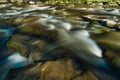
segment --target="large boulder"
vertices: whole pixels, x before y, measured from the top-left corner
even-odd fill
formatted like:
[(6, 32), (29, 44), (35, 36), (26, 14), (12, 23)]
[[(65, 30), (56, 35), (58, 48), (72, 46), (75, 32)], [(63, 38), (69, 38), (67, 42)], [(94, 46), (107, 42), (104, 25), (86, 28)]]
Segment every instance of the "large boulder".
[(10, 80), (8, 79), (17, 80), (98, 80), (96, 76), (90, 71), (89, 70), (83, 71), (79, 69), (76, 68), (72, 62), (72, 60), (68, 58), (61, 58), (63, 59), (53, 60), (55, 61), (50, 61), (43, 63), (35, 63), (31, 65), (25, 67), (12, 70), (8, 73), (8, 75), (5, 80)]

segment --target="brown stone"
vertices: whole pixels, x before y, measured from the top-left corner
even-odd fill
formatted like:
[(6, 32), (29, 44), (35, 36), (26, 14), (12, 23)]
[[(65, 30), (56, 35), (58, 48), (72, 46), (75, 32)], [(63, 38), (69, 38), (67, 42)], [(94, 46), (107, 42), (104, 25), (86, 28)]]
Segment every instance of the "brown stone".
[(72, 63), (72, 60), (68, 58), (62, 58), (64, 59), (53, 60), (55, 61), (50, 61), (43, 63), (39, 63), (27, 66), (27, 67), (20, 68), (18, 69), (14, 69), (9, 72), (8, 75), (5, 80), (10, 80), (8, 79), (17, 80), (98, 80), (96, 76), (88, 70), (89, 71), (85, 71), (82, 75), (82, 71), (76, 69)]

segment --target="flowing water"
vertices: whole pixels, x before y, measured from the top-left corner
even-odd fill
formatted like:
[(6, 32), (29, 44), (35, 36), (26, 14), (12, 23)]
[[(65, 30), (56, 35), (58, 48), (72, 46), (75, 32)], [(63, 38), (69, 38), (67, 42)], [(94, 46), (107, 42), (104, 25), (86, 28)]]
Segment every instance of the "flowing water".
[[(50, 30), (54, 30), (54, 29), (58, 30), (59, 37), (59, 41), (54, 43), (60, 43), (60, 45), (49, 44), (45, 49), (45, 52), (43, 48), (43, 53), (41, 60), (42, 62), (42, 59), (45, 60), (43, 56), (47, 56), (50, 51), (56, 50), (56, 48), (60, 47), (64, 47), (65, 49), (70, 51), (74, 53), (82, 60), (86, 62), (90, 67), (88, 68), (95, 67), (100, 65), (100, 66), (100, 68), (92, 69), (94, 68), (90, 69), (97, 74), (102, 80), (113, 80), (109, 78), (112, 78), (107, 76), (110, 75), (111, 74), (106, 75), (109, 72), (115, 72), (108, 69), (108, 71), (104, 72), (105, 76), (101, 75), (98, 74), (100, 74), (102, 69), (104, 70), (104, 66), (101, 66), (101, 64), (100, 64), (96, 64), (100, 62), (103, 64), (108, 66), (107, 63), (102, 60), (103, 59), (99, 60), (102, 56), (102, 48), (98, 47), (98, 46), (95, 41), (90, 38), (92, 33), (93, 34), (100, 34), (109, 31), (119, 32), (120, 30), (120, 23), (119, 19), (120, 15), (120, 9), (117, 7), (110, 7), (94, 5), (92, 6), (82, 6), (84, 5), (79, 6), (79, 4), (61, 4), (57, 3), (59, 4), (49, 4), (29, 5), (22, 5), (6, 4), (0, 5), (0, 66), (0, 80), (3, 80), (10, 69), (27, 65), (32, 64), (32, 61), (27, 60), (27, 57), (24, 57), (20, 55), (19, 50), (12, 50), (8, 47), (7, 43), (10, 39), (12, 35), (16, 33), (15, 30), (21, 28), (25, 25), (29, 23), (32, 23), (30, 24), (31, 26), (33, 21), (34, 22), (40, 24), (46, 28), (44, 29)], [(59, 53), (58, 55), (56, 55), (54, 53), (50, 55), (52, 56), (48, 56), (48, 60), (52, 60), (53, 58), (57, 58), (63, 54)], [(25, 27), (27, 28), (22, 31), (30, 32), (36, 35), (39, 34), (39, 30), (37, 33), (37, 27), (35, 33), (30, 31), (29, 28)], [(89, 61), (90, 56), (94, 60)], [(117, 76), (113, 79), (116, 80), (118, 80)], [(87, 54), (82, 54), (80, 55), (77, 53), (85, 53)], [(98, 57), (98, 62), (93, 62), (97, 59)], [(82, 47), (79, 45), (83, 45)], [(106, 78), (104, 77), (106, 76), (108, 77)], [(7, 69), (4, 71), (2, 70)]]

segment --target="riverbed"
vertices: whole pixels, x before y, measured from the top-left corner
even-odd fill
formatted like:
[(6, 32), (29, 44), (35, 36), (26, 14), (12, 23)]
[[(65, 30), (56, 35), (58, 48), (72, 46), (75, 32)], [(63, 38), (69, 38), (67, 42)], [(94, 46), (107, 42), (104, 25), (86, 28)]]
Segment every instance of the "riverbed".
[[(50, 4), (46, 3), (34, 4), (29, 4), (22, 5), (12, 4), (4, 4), (0, 5), (0, 53), (0, 64), (6, 60), (16, 52), (20, 54), (25, 60), (25, 64), (21, 66), (21, 65), (17, 64), (17, 68), (11, 68), (5, 76), (5, 80), (88, 80), (89, 78), (92, 80), (104, 79), (107, 75), (112, 75), (114, 74), (115, 80), (118, 80), (116, 75), (120, 72), (120, 35), (120, 11), (119, 6), (115, 7), (109, 6), (102, 4), (94, 3), (83, 5), (80, 3), (62, 3)], [(92, 62), (88, 62), (90, 58), (93, 62), (98, 59), (92, 59), (91, 54), (87, 59), (82, 57), (80, 61), (76, 61), (76, 55), (79, 51), (78, 46), (83, 53), (89, 53), (89, 48), (91, 52), (101, 53), (96, 56), (100, 56), (103, 61), (97, 62), (103, 64), (108, 63), (111, 69), (112, 68), (114, 73), (108, 73), (102, 77), (98, 75), (97, 71), (92, 70), (90, 66), (96, 68)], [(92, 46), (99, 47), (100, 52), (96, 49), (92, 48)], [(107, 73), (107, 69), (105, 67), (106, 71), (103, 73)], [(115, 73), (117, 72), (113, 70), (117, 70), (119, 72)], [(85, 75), (86, 78), (81, 77)], [(83, 73), (84, 75), (79, 75)], [(84, 41), (86, 41), (85, 43), (84, 45)], [(0, 71), (0, 75), (2, 74)], [(63, 76), (59, 75), (63, 74)], [(61, 68), (58, 67), (61, 66)], [(77, 69), (76, 67), (77, 64)]]

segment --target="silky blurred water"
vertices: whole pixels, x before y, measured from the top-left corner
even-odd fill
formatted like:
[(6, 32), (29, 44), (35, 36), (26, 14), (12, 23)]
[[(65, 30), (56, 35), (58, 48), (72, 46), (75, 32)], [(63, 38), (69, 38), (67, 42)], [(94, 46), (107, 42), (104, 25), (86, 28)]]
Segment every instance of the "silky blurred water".
[[(61, 43), (65, 42), (64, 41), (64, 39), (66, 39), (66, 43), (70, 41), (70, 42), (66, 48), (67, 49), (72, 52), (80, 58), (85, 58), (82, 60), (86, 60), (86, 62), (89, 62), (90, 69), (94, 65), (98, 67), (100, 66), (99, 72), (100, 70), (103, 72), (105, 72), (101, 70), (104, 68), (108, 68), (108, 66), (104, 60), (102, 60), (102, 52), (100, 48), (99, 49), (96, 43), (95, 44), (93, 39), (92, 41), (89, 37), (90, 36), (88, 32), (84, 30), (79, 32), (79, 31), (74, 33), (70, 32), (71, 28), (73, 28), (72, 24), (72, 20), (73, 22), (78, 19), (79, 23), (78, 25), (74, 26), (75, 27), (77, 26), (83, 29), (84, 28), (86, 28), (87, 24), (91, 22), (89, 20), (83, 21), (81, 25), (79, 19), (82, 19), (79, 17), (71, 19), (66, 17), (70, 14), (62, 14), (61, 13), (61, 15), (54, 12), (56, 7), (57, 6), (48, 6), (30, 5), (25, 7), (21, 6), (5, 5), (0, 5), (0, 10), (1, 8), (0, 14), (0, 18), (4, 20), (4, 19), (15, 18), (21, 18), (37, 16), (42, 17), (35, 22), (38, 22), (43, 25), (48, 27), (48, 30), (53, 30), (57, 27), (59, 29), (63, 29), (66, 31), (64, 32), (61, 31), (62, 34), (60, 35), (61, 39)], [(20, 67), (25, 66), (30, 63), (27, 63), (27, 59), (19, 54), (19, 52), (10, 52), (8, 47), (7, 44), (15, 28), (14, 28), (11, 26), (7, 28), (4, 28), (4, 26), (0, 26), (0, 80), (3, 80), (5, 77), (8, 71), (12, 68), (16, 68)], [(80, 10), (82, 12), (86, 11), (90, 13), (103, 14), (103, 13), (115, 16), (120, 16), (120, 9), (110, 9), (112, 8), (105, 9), (87, 8), (80, 8), (76, 10)], [(48, 56), (48, 59), (52, 59), (54, 55), (55, 58), (58, 57), (58, 55), (55, 55), (54, 53), (50, 55), (52, 56)], [(50, 45), (51, 48), (54, 48), (52, 49), (53, 51), (55, 46), (56, 49), (56, 46)], [(80, 51), (82, 53), (86, 52), (86, 54), (79, 55)], [(89, 59), (90, 55), (91, 56), (91, 61), (92, 61), (91, 63)], [(97, 74), (97, 69), (95, 68), (96, 69), (95, 71)], [(117, 23), (120, 20), (116, 20)], [(67, 22), (64, 21), (65, 18)], [(12, 55), (7, 55), (9, 53)], [(45, 58), (42, 57), (44, 61)], [(71, 42), (72, 42), (73, 45), (71, 45)], [(81, 45), (81, 44), (83, 44), (82, 48)], [(71, 49), (70, 45), (71, 46), (73, 47)], [(89, 52), (91, 52), (90, 54), (88, 55)], [(102, 23), (99, 24), (103, 25)], [(51, 49), (49, 48), (48, 51), (50, 51), (49, 49)], [(46, 55), (42, 55), (45, 56), (46, 58)], [(63, 12), (65, 10), (64, 8)], [(97, 51), (98, 53), (98, 54), (96, 53)], [(93, 56), (93, 55), (97, 55), (95, 56)], [(97, 61), (96, 61), (97, 59), (99, 60)], [(98, 73), (100, 74), (102, 72)], [(81, 36), (83, 37), (78, 37)], [(76, 40), (73, 39), (75, 38)], [(93, 47), (90, 46), (92, 45)], [(92, 56), (91, 55), (91, 53), (92, 53)], [(73, 8), (72, 10), (74, 10)], [(94, 27), (93, 29), (95, 29)], [(47, 50), (47, 48), (45, 49)], [(99, 59), (97, 58), (99, 57)], [(61, 16), (62, 15), (62, 18)], [(82, 42), (79, 42), (80, 41)], [(82, 49), (79, 49), (80, 48)], [(61, 54), (60, 55), (61, 57)]]

